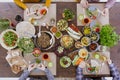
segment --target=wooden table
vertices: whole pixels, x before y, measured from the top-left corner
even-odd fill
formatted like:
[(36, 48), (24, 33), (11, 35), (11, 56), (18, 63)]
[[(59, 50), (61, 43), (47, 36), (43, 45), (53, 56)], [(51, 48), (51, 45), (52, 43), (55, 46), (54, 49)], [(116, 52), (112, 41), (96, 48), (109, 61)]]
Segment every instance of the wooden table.
[[(18, 7), (13, 3), (0, 3), (0, 8), (1, 8), (0, 10), (1, 14), (0, 12), (0, 17), (5, 17), (11, 19), (12, 22), (16, 25), (17, 22), (14, 20), (15, 16), (19, 14), (20, 15), (23, 17), (23, 10)], [(13, 77), (20, 76), (21, 74), (21, 73), (16, 75), (12, 73), (12, 72), (9, 65), (5, 59), (6, 54), (7, 56), (6, 52), (8, 52), (0, 46), (0, 56), (1, 54), (0, 59), (1, 59), (0, 62), (0, 77)], [(120, 27), (118, 27), (120, 22), (119, 17), (120, 11), (117, 11), (117, 7), (118, 9), (120, 6), (118, 2), (110, 11), (110, 23), (117, 27), (117, 32), (119, 32), (120, 28)], [(65, 69), (60, 67), (60, 64), (57, 64), (57, 75), (56, 77), (75, 77), (76, 73), (76, 68), (71, 66), (70, 68)], [(69, 8), (75, 11), (76, 13), (76, 4), (75, 2), (71, 3), (70, 2), (66, 3), (57, 3), (57, 17), (58, 15), (57, 20), (58, 20), (62, 18), (62, 14), (61, 16), (62, 10), (65, 8), (63, 7)], [(115, 54), (110, 54), (113, 56), (111, 57), (113, 61), (114, 61), (117, 66), (119, 66), (119, 71), (120, 69), (120, 65), (117, 64), (120, 64), (118, 61), (119, 61), (120, 54), (117, 53), (120, 53), (120, 45), (119, 45), (115, 46), (115, 47), (111, 49), (111, 52)], [(72, 23), (76, 24), (77, 20), (76, 22), (76, 16), (74, 21), (69, 23), (69, 24)], [(57, 63), (59, 62), (59, 56), (57, 59)], [(115, 12), (116, 14), (116, 15), (114, 14)], [(50, 51), (52, 51), (51, 49)]]

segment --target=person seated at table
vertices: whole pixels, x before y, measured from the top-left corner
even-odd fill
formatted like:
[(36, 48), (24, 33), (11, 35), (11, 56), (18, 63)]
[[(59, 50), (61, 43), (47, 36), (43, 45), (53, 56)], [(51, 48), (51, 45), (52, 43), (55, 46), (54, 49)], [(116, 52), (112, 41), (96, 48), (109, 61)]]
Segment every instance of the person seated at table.
[[(120, 74), (117, 68), (113, 62), (112, 63), (111, 59), (108, 59), (107, 63), (108, 62), (111, 73), (113, 79), (111, 80), (120, 80)], [(93, 80), (90, 78), (85, 78), (83, 75), (83, 67), (84, 69), (86, 65), (84, 61), (82, 62), (81, 62), (77, 68), (76, 73), (77, 71), (76, 76), (76, 80)], [(92, 79), (95, 80), (106, 80), (105, 77), (103, 77), (99, 79)]]
[[(108, 10), (115, 4), (116, 0), (108, 0), (103, 11), (102, 10), (102, 15), (106, 16), (107, 14), (108, 16)], [(81, 2), (80, 2), (82, 6), (82, 7), (87, 8), (89, 5), (88, 1), (93, 2), (91, 1), (95, 2), (99, 0), (81, 0)]]
[[(24, 70), (22, 74), (19, 79), (20, 80), (26, 80), (28, 77), (31, 71), (35, 69), (36, 68), (35, 64), (30, 64), (28, 67), (28, 69)], [(44, 66), (43, 64), (39, 64), (38, 66), (38, 70), (39, 69), (42, 71), (44, 71), (47, 77), (47, 80), (54, 80), (54, 76), (52, 74), (49, 70), (49, 69)], [(30, 80), (34, 80), (34, 78), (30, 78)], [(39, 80), (41, 80), (40, 78)]]

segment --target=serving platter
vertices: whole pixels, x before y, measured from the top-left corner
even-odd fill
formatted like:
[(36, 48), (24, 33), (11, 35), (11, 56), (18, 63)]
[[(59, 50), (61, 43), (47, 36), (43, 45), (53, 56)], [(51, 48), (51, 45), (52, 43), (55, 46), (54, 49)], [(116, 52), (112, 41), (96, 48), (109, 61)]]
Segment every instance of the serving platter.
[[(19, 55), (21, 55), (21, 51), (19, 49), (17, 50), (12, 50), (7, 52), (8, 54), (6, 57), (6, 59), (10, 66), (13, 72), (16, 74), (25, 69), (28, 65), (28, 64), (24, 59), (24, 58)], [(13, 69), (13, 66), (17, 66), (20, 67), (20, 70), (14, 69), (15, 67)]]
[(18, 23), (16, 26), (16, 32), (18, 33), (19, 37), (26, 37), (30, 38), (34, 36), (35, 34), (35, 28), (31, 23), (27, 21), (25, 21)]
[(45, 16), (46, 16), (47, 13), (48, 15), (48, 8), (46, 6), (38, 4), (34, 4), (36, 5), (32, 5), (30, 8), (30, 14), (29, 12), (28, 16), (33, 18), (36, 19), (40, 19)]

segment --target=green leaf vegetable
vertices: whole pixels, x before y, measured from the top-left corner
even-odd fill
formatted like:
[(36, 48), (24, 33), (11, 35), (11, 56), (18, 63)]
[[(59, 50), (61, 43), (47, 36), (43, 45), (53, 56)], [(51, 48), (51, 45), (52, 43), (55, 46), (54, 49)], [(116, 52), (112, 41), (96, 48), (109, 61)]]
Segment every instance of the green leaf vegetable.
[(18, 47), (24, 52), (22, 53), (31, 53), (32, 52), (34, 48), (34, 44), (30, 38), (21, 38), (18, 43)]
[(63, 16), (64, 19), (69, 21), (73, 19), (75, 16), (75, 14), (69, 9), (64, 9)]
[(8, 29), (8, 28), (10, 24), (9, 20), (7, 19), (0, 19), (0, 31), (4, 31), (4, 30)]
[(102, 27), (100, 33), (100, 44), (105, 46), (112, 47), (118, 43), (119, 39), (119, 35), (114, 31), (116, 29), (110, 25), (105, 25), (103, 26)]
[(18, 39), (17, 35), (13, 32), (11, 31), (9, 31), (5, 33), (3, 37), (4, 41), (4, 42), (7, 46), (11, 47), (15, 45)]

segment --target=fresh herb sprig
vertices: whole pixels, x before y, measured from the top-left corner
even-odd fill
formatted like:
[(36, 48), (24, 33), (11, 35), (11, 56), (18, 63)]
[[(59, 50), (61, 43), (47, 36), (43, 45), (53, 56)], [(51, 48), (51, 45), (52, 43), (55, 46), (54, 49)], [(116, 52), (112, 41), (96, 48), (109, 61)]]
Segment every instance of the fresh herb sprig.
[(69, 9), (64, 9), (63, 14), (63, 18), (68, 21), (71, 21), (75, 16), (74, 12)]
[(106, 25), (102, 26), (100, 33), (100, 44), (105, 46), (112, 47), (118, 43), (119, 39), (119, 35), (114, 31), (116, 29), (111, 25)]

